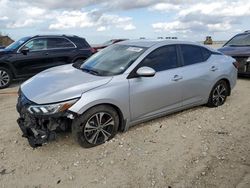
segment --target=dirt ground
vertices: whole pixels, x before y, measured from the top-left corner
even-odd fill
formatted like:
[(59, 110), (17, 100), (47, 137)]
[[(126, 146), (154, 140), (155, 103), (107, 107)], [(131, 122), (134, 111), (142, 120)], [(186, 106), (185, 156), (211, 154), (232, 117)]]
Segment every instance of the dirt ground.
[(18, 115), (15, 109), (17, 96), (11, 92), (17, 90), (17, 86), (0, 91), (0, 187), (73, 187), (106, 187), (110, 188), (123, 187), (127, 188), (132, 187), (164, 187), (168, 188), (189, 187), (197, 187), (250, 188), (250, 79), (239, 79), (236, 87), (223, 107), (216, 108), (198, 107), (141, 124), (132, 128), (127, 133), (120, 133), (112, 140), (104, 145), (89, 149), (84, 149), (74, 142), (69, 133), (60, 134), (57, 140), (37, 149), (32, 149), (25, 138), (21, 138), (21, 133), (16, 122)]

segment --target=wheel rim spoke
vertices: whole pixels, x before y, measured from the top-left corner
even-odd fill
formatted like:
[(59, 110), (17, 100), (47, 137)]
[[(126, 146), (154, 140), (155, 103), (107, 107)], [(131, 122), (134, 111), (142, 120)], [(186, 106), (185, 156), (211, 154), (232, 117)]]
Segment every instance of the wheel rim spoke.
[(223, 104), (225, 100), (226, 96), (226, 89), (224, 85), (220, 84), (221, 85), (218, 85), (215, 89), (213, 93), (212, 100), (214, 104), (214, 105), (218, 106)]
[(108, 140), (108, 138), (112, 135), (103, 129), (101, 131), (104, 137), (104, 141)]
[(98, 126), (101, 125), (103, 115), (105, 114), (103, 113), (99, 113), (95, 115), (96, 121)]
[(90, 125), (90, 124), (88, 121), (85, 127), (85, 132), (90, 132), (98, 129), (97, 128), (97, 127)]
[(98, 140), (99, 132), (100, 131), (96, 131), (89, 140), (91, 143), (96, 144), (97, 138)]
[(106, 122), (101, 125), (104, 127), (105, 127), (109, 125), (114, 125), (114, 122), (112, 117), (110, 117)]
[(92, 144), (99, 144), (104, 142), (108, 140), (112, 134), (113, 128), (115, 124), (113, 117), (109, 114), (105, 112), (99, 112), (90, 117), (89, 119), (85, 125), (83, 131), (84, 134), (87, 141)]
[(0, 72), (0, 86), (4, 86), (7, 85), (10, 79), (8, 74), (6, 74), (8, 73), (2, 70)]
[(219, 93), (220, 94), (221, 94), (226, 91), (225, 87), (222, 87), (222, 88)]

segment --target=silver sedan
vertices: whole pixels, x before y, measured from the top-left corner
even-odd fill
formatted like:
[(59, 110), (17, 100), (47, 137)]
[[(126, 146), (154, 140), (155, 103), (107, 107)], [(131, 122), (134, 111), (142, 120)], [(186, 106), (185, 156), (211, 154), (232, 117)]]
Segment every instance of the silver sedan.
[(54, 139), (58, 129), (72, 128), (72, 134), (82, 147), (91, 147), (101, 144), (113, 138), (118, 131), (126, 131), (129, 127), (142, 122), (192, 107), (205, 104), (210, 107), (222, 106), (236, 84), (237, 76), (237, 63), (233, 58), (224, 55), (217, 51), (195, 43), (185, 42), (154, 40), (138, 40), (136, 41), (126, 41), (111, 46), (97, 53), (81, 64), (66, 65), (52, 68), (38, 74), (21, 85), (17, 107), (20, 117), (18, 121), (20, 128), (32, 147), (36, 147)]

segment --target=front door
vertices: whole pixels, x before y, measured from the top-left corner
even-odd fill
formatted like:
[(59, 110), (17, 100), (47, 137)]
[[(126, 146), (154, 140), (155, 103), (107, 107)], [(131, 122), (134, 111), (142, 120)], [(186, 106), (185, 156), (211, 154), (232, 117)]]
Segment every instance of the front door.
[[(11, 61), (12, 61), (16, 70), (18, 76), (30, 76), (35, 74), (44, 70), (49, 59), (47, 55), (48, 51), (47, 46), (47, 39), (45, 38), (35, 38), (37, 39), (33, 39), (27, 43), (18, 51)], [(30, 50), (26, 53), (22, 53), (21, 50), (25, 48)]]
[(129, 79), (130, 91), (130, 102), (131, 120), (133, 121), (159, 114), (165, 112), (174, 110), (181, 107), (182, 103), (181, 78), (182, 80), (181, 73), (178, 67), (179, 63), (177, 53), (177, 49), (175, 45), (167, 45), (159, 48), (150, 53), (139, 65), (135, 70), (141, 67), (146, 66), (153, 68), (156, 72), (155, 77), (137, 77)]

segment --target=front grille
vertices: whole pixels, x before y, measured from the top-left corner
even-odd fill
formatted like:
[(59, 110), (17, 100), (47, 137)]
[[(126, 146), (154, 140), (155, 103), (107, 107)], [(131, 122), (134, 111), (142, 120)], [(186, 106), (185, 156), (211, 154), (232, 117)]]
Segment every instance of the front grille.
[(250, 73), (250, 62), (247, 62), (247, 59), (250, 57), (244, 56), (245, 57), (238, 56), (234, 56), (236, 57), (232, 57), (236, 59), (239, 64), (238, 72), (241, 73)]

